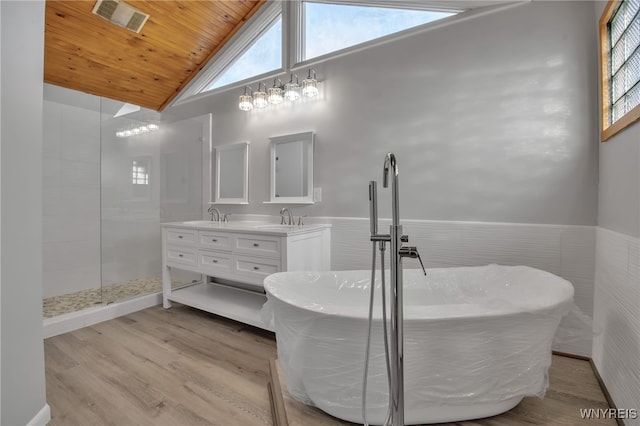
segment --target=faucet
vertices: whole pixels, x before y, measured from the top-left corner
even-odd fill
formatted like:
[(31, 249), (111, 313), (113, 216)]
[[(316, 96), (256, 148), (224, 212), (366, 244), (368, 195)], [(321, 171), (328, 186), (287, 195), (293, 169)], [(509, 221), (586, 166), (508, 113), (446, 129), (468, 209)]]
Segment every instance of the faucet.
[(404, 426), (404, 368), (403, 339), (403, 280), (402, 257), (418, 258), (426, 275), (425, 269), (416, 247), (403, 246), (403, 242), (408, 242), (408, 236), (402, 234), (402, 227), (399, 223), (399, 198), (398, 189), (399, 181), (398, 177), (399, 173), (396, 158), (393, 153), (387, 153), (384, 160), (383, 169), (383, 187), (387, 188), (389, 184), (389, 176), (391, 176), (392, 204), (392, 223), (389, 234), (378, 234), (377, 219), (377, 205), (376, 182), (372, 180), (369, 184), (371, 242), (390, 242), (390, 258), (391, 296), (392, 300), (391, 307), (391, 354), (390, 358), (391, 368), (391, 382), (390, 386), (391, 400), (391, 424), (395, 426)]
[(229, 216), (231, 216), (231, 213), (224, 213), (222, 218), (222, 222), (224, 223), (228, 223), (229, 221)]
[(284, 225), (285, 223), (285, 212), (288, 216), (288, 220), (287, 224), (289, 225), (293, 225), (294, 223), (293, 215), (292, 214), (287, 207), (283, 207), (280, 212), (281, 218), (281, 225)]
[(211, 221), (220, 221), (221, 215), (221, 211), (217, 208), (213, 206), (209, 206), (208, 211), (211, 216)]

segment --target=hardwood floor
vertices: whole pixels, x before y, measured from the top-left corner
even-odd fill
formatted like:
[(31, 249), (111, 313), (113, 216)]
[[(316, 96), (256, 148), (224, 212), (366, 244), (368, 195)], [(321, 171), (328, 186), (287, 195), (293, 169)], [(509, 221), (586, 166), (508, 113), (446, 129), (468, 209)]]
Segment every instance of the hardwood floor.
[(269, 359), (276, 357), (275, 342), (271, 334), (177, 304), (168, 312), (159, 307), (151, 308), (45, 340), (45, 355), (47, 390), (47, 399), (52, 411), (51, 425), (227, 425), (272, 425), (267, 387)]
[[(269, 381), (269, 361), (276, 357), (275, 341), (272, 334), (175, 303), (173, 309), (166, 311), (158, 306), (45, 340), (47, 399), (52, 411), (51, 425), (158, 425), (215, 425), (234, 426), (273, 425), (267, 385)], [(588, 362), (555, 356), (550, 373), (551, 386), (544, 399), (528, 398), (516, 408), (501, 416), (460, 424), (465, 426), (534, 424), (543, 425), (614, 425), (614, 421), (580, 419), (579, 408), (604, 408), (608, 407)], [(302, 414), (288, 413), (290, 425), (311, 426), (325, 424), (345, 424), (327, 416), (315, 409), (305, 408)]]
[[(594, 426), (616, 425), (616, 421), (611, 419), (581, 419), (580, 408), (607, 409), (609, 406), (588, 361), (554, 355), (550, 370), (550, 385), (543, 399), (532, 397), (525, 398), (519, 405), (507, 412), (497, 416), (476, 420), (452, 423), (456, 426), (492, 426), (537, 425), (576, 426), (587, 424)], [(316, 408), (307, 406), (293, 399), (286, 391), (285, 380), (276, 360), (271, 362), (271, 392), (274, 396), (272, 409), (277, 420), (274, 426), (349, 426), (355, 424), (335, 419)]]

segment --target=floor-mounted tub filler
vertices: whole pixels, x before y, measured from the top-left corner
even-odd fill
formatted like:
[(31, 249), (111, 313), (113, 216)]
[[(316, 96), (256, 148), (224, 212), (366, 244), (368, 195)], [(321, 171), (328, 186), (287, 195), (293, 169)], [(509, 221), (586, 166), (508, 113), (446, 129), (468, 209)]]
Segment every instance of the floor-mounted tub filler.
[[(501, 266), (497, 265), (419, 270), (402, 270), (402, 256), (418, 257), (415, 248), (401, 246), (406, 239), (398, 222), (397, 187), (397, 168), (393, 154), (388, 154), (385, 160), (385, 175), (390, 168), (393, 173), (393, 222), (388, 235), (378, 235), (375, 213), (375, 184), (370, 185), (372, 241), (379, 243), (380, 253), (384, 252), (386, 242), (390, 242), (391, 270), (375, 277), (371, 271), (289, 272), (271, 275), (263, 281), (268, 300), (263, 309), (266, 318), (274, 321), (279, 358), (289, 393), (299, 401), (316, 406), (329, 414), (348, 421), (393, 426), (459, 421), (496, 415), (514, 407), (526, 396), (543, 396), (548, 384), (547, 372), (551, 362), (551, 345), (560, 320), (571, 309), (574, 289), (571, 283), (550, 273), (525, 266)], [(373, 301), (373, 289), (385, 295)]]

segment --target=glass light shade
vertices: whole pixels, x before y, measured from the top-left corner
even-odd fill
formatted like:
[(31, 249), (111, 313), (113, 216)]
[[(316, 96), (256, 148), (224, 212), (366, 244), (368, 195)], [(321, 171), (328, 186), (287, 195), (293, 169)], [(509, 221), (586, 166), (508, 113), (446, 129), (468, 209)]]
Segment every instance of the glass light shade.
[(272, 104), (279, 104), (283, 102), (282, 89), (278, 87), (270, 87), (272, 88), (268, 88), (268, 102)]
[(285, 99), (292, 102), (298, 100), (300, 97), (299, 88), (299, 84), (293, 82), (289, 82), (284, 85), (284, 99)]
[(258, 92), (254, 92), (253, 101), (253, 105), (257, 108), (265, 108), (268, 104), (266, 92), (262, 91), (256, 91)]
[(252, 96), (250, 95), (244, 94), (239, 96), (239, 109), (243, 111), (250, 111), (253, 109)]
[(314, 97), (318, 95), (317, 82), (317, 80), (312, 78), (308, 78), (302, 81), (302, 94), (308, 97)]

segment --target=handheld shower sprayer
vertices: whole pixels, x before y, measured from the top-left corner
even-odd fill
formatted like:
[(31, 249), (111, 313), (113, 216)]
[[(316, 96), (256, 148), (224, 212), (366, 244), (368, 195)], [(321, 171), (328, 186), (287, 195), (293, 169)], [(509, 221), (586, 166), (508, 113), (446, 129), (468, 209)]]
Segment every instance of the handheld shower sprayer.
[(376, 235), (378, 230), (377, 202), (377, 181), (369, 181), (369, 196), (370, 218), (370, 228), (371, 236)]

